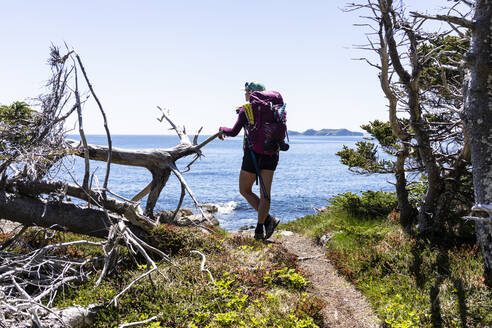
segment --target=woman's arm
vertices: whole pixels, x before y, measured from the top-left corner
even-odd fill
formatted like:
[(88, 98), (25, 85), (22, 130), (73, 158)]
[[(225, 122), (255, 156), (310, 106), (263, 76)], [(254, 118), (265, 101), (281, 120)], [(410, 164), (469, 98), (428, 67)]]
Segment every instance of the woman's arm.
[(244, 108), (241, 108), (240, 112), (239, 110), (238, 118), (233, 128), (221, 127), (220, 126), (219, 131), (226, 135), (226, 136), (233, 137), (238, 135), (240, 131), (245, 125), (247, 121), (245, 113)]

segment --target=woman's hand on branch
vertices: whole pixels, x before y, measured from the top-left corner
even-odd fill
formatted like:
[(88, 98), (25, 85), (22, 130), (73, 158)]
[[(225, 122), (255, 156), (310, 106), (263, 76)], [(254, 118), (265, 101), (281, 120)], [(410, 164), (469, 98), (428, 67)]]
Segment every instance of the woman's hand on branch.
[(219, 132), (218, 137), (220, 140), (224, 140), (225, 139), (225, 135), (221, 129), (219, 129)]

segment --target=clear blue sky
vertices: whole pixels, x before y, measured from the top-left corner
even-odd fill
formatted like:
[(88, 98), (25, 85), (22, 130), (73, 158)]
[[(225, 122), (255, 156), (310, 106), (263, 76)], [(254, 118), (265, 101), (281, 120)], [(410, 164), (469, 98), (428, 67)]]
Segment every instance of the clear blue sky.
[[(0, 104), (8, 104), (16, 100), (26, 100), (43, 92), (43, 85), (50, 75), (47, 61), (50, 43), (62, 46), (65, 41), (81, 55), (91, 80), (108, 116), (110, 131), (115, 134), (169, 134), (168, 125), (157, 122), (157, 105), (171, 110), (171, 118), (179, 125), (185, 125), (190, 136), (202, 125), (205, 133), (214, 133), (221, 125), (232, 126), (236, 118), (234, 108), (244, 102), (243, 86), (245, 81), (256, 80), (264, 83), (268, 88), (281, 91), (287, 104), (289, 129), (303, 131), (309, 128), (345, 128), (361, 131), (360, 125), (374, 119), (387, 119), (386, 102), (380, 89), (376, 70), (362, 62), (350, 60), (368, 54), (352, 47), (365, 42), (364, 29), (352, 25), (363, 22), (356, 13), (342, 13), (346, 1), (270, 1), (266, 0), (238, 1), (121, 1), (67, 1), (14, 1), (0, 0), (0, 53)], [(84, 107), (86, 133), (105, 133), (95, 102), (90, 101)], [(446, 0), (407, 0), (412, 9), (434, 12), (439, 5), (446, 5)]]

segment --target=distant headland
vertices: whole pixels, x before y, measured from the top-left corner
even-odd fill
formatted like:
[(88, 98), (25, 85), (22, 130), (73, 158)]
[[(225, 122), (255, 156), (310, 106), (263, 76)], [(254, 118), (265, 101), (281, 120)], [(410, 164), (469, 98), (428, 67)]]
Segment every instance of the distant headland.
[(287, 133), (292, 136), (298, 135), (309, 136), (363, 136), (363, 132), (356, 132), (350, 131), (347, 129), (341, 128), (343, 129), (323, 129), (319, 130), (309, 129), (303, 132), (291, 131), (290, 129)]

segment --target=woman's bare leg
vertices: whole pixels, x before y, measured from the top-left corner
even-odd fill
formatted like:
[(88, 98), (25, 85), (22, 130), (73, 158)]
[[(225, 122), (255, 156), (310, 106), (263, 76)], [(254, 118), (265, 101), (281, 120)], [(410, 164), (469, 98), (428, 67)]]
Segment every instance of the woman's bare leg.
[[(252, 186), (256, 179), (256, 174), (241, 170), (239, 178), (239, 189), (241, 194), (248, 202), (258, 213), (258, 223), (263, 224), (269, 212), (270, 206), (270, 202), (264, 197), (262, 188), (260, 188), (260, 199), (256, 194), (252, 192)], [(261, 170), (261, 175), (267, 191), (270, 196), (274, 171), (270, 170)]]
[(256, 174), (243, 170), (241, 170), (239, 177), (239, 189), (240, 193), (257, 212), (258, 210), (260, 200), (256, 194), (252, 192), (252, 186), (256, 179)]

